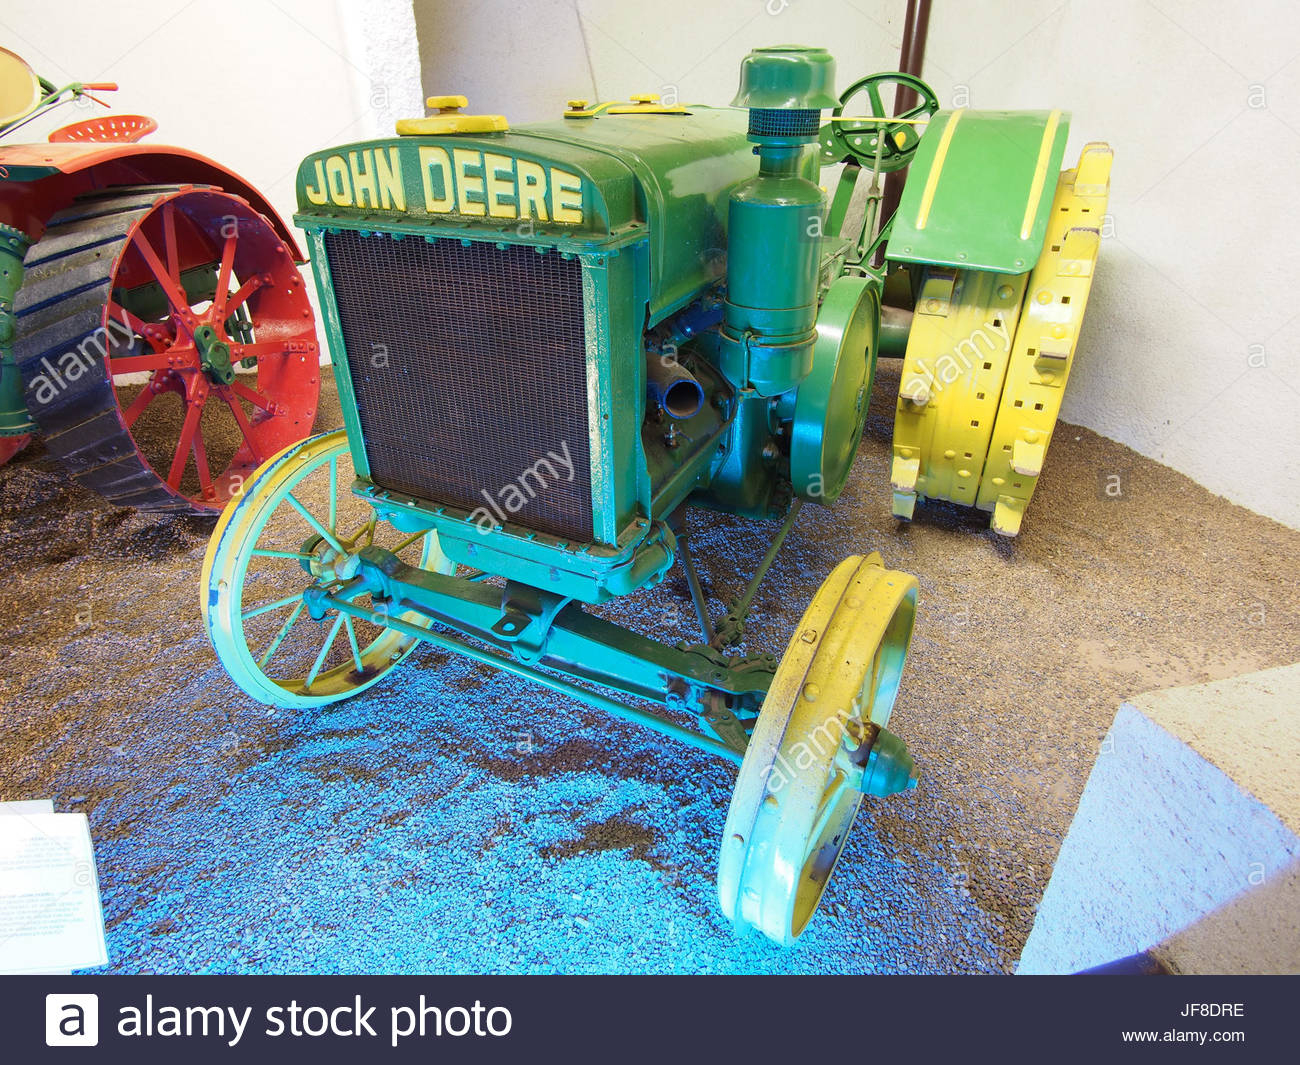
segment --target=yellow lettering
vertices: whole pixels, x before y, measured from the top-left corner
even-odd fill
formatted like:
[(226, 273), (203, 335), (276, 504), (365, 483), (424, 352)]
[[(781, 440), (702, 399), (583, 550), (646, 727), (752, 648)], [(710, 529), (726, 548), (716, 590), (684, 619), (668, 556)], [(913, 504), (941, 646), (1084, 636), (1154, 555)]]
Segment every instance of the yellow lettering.
[[(424, 208), (428, 214), (444, 214), (578, 224), (584, 222), (584, 180), (577, 174), (529, 160), (468, 148), (422, 145), (417, 148)], [(395, 146), (345, 151), (310, 161), (301, 183), (302, 195), (310, 204), (405, 212), (408, 207), (402, 164), (402, 148)]]
[(553, 217), (554, 221), (559, 222), (580, 224), (583, 220), (582, 182), (580, 178), (573, 174), (553, 168), (551, 172)]
[[(356, 206), (365, 207), (367, 198), (371, 207), (378, 207), (378, 192), (374, 166), (374, 154), (372, 150), (364, 153), (350, 152), (348, 158), (349, 166)], [(364, 165), (367, 154), (369, 158), (369, 168)]]
[(406, 211), (406, 200), (401, 171), (400, 154), (398, 147), (391, 147), (386, 158), (382, 152), (376, 152), (374, 162), (380, 197), (380, 208)]
[(345, 207), (352, 206), (353, 202), (348, 177), (347, 167), (341, 156), (333, 155), (326, 160), (325, 167), (330, 197), (335, 205)]
[(304, 183), (304, 192), (310, 203), (317, 205), (323, 205), (327, 202), (328, 196), (325, 179), (323, 162), (318, 158), (314, 164), (316, 186), (314, 188)]
[[(481, 153), (466, 149), (453, 149), (453, 155), (456, 166), (456, 180), (459, 212), (464, 215), (481, 216), (486, 214), (485, 184), (483, 176), (472, 176), (469, 172), (471, 168), (483, 169), (483, 161)], [(476, 201), (469, 198), (472, 192), (479, 197)]]
[(519, 158), (517, 162), (519, 215), (522, 219), (531, 217), (543, 222), (549, 221), (545, 200), (546, 188), (546, 177), (544, 169), (539, 164)]
[(488, 212), (493, 218), (506, 218), (511, 219), (517, 217), (517, 192), (513, 177), (514, 160), (510, 157), (489, 153), (484, 153), (484, 171)]
[[(420, 162), (426, 210), (430, 213), (448, 213), (454, 208), (455, 198), (451, 176), (451, 163), (446, 149), (434, 146), (421, 146), (418, 151)], [(438, 178), (440, 191), (435, 191), (434, 180), (435, 174)]]

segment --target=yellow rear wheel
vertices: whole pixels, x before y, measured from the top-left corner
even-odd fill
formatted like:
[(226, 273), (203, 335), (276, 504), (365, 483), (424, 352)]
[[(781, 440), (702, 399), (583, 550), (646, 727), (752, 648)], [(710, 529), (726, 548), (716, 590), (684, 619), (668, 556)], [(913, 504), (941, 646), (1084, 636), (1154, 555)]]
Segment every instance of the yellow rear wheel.
[(1062, 173), (1052, 208), (1044, 250), (1029, 279), (1024, 307), (1016, 333), (976, 503), (982, 509), (992, 511), (991, 528), (1000, 534), (1013, 537), (1019, 530), (1023, 512), (1033, 494), (1059, 416), (1094, 275), (1108, 195), (1112, 151), (1107, 144), (1095, 143), (1084, 146), (1077, 169)]
[(917, 500), (939, 499), (992, 511), (991, 526), (998, 533), (1014, 537), (1037, 482), (1060, 410), (1091, 285), (1108, 196), (1111, 149), (1102, 143), (1086, 145), (1076, 169), (1062, 172), (1051, 208), (1044, 247), (1031, 274), (1013, 275), (930, 266), (923, 277), (905, 357), (895, 418), (891, 475), (894, 515), (911, 519)]

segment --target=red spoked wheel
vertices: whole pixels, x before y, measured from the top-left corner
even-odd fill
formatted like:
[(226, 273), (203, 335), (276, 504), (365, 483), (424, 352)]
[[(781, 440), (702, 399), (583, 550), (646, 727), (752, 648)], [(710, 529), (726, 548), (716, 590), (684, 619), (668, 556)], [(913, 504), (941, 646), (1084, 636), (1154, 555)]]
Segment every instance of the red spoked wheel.
[(213, 514), (241, 491), (244, 481), (266, 459), (311, 433), (321, 377), (313, 313), (293, 257), (270, 223), (242, 198), (204, 186), (152, 186), (111, 190), (55, 215), (41, 240), (27, 254), (24, 282), (15, 301), (15, 353), (23, 376), (28, 409), (53, 450), (77, 479), (117, 504), (155, 510)]

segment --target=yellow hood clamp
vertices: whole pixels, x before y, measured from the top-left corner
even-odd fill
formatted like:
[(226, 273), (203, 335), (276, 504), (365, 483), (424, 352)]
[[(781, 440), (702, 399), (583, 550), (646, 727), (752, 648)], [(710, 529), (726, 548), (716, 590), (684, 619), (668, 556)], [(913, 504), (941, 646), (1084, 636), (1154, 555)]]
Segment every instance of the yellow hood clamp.
[(423, 118), (400, 119), (396, 124), (397, 135), (440, 135), (470, 133), (503, 132), (509, 129), (508, 121), (503, 115), (475, 115), (461, 114), (460, 109), (467, 106), (467, 98), (461, 95), (431, 96), (426, 101), (426, 106), (437, 113)]
[(678, 105), (669, 106), (662, 104), (657, 94), (635, 94), (630, 97), (631, 102), (609, 101), (592, 106), (587, 99), (575, 99), (567, 101), (567, 109), (564, 114), (565, 119), (593, 118), (603, 113), (613, 114), (642, 114), (685, 115), (689, 113), (684, 106)]

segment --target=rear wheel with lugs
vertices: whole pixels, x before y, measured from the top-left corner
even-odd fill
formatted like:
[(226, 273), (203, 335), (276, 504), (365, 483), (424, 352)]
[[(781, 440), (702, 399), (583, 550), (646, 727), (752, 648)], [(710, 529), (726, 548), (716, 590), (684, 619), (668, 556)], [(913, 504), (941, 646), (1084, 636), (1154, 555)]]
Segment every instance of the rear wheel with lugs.
[(268, 220), (241, 198), (207, 186), (120, 187), (82, 200), (53, 216), (42, 238), (27, 253), (23, 283), (15, 301), (15, 354), (23, 378), (27, 407), (51, 449), (77, 480), (117, 505), (194, 514), (219, 512), (263, 461), (311, 432), (321, 377), (313, 314), (293, 257)]
[(998, 534), (1015, 537), (1038, 481), (1062, 405), (1093, 278), (1108, 199), (1111, 148), (1095, 142), (1084, 147), (1077, 168), (1061, 172), (1048, 219), (1044, 246), (1032, 272), (1016, 275), (932, 265), (923, 271), (900, 383), (894, 425), (891, 472), (894, 515), (910, 520), (918, 500), (940, 499), (991, 511), (990, 527)]

